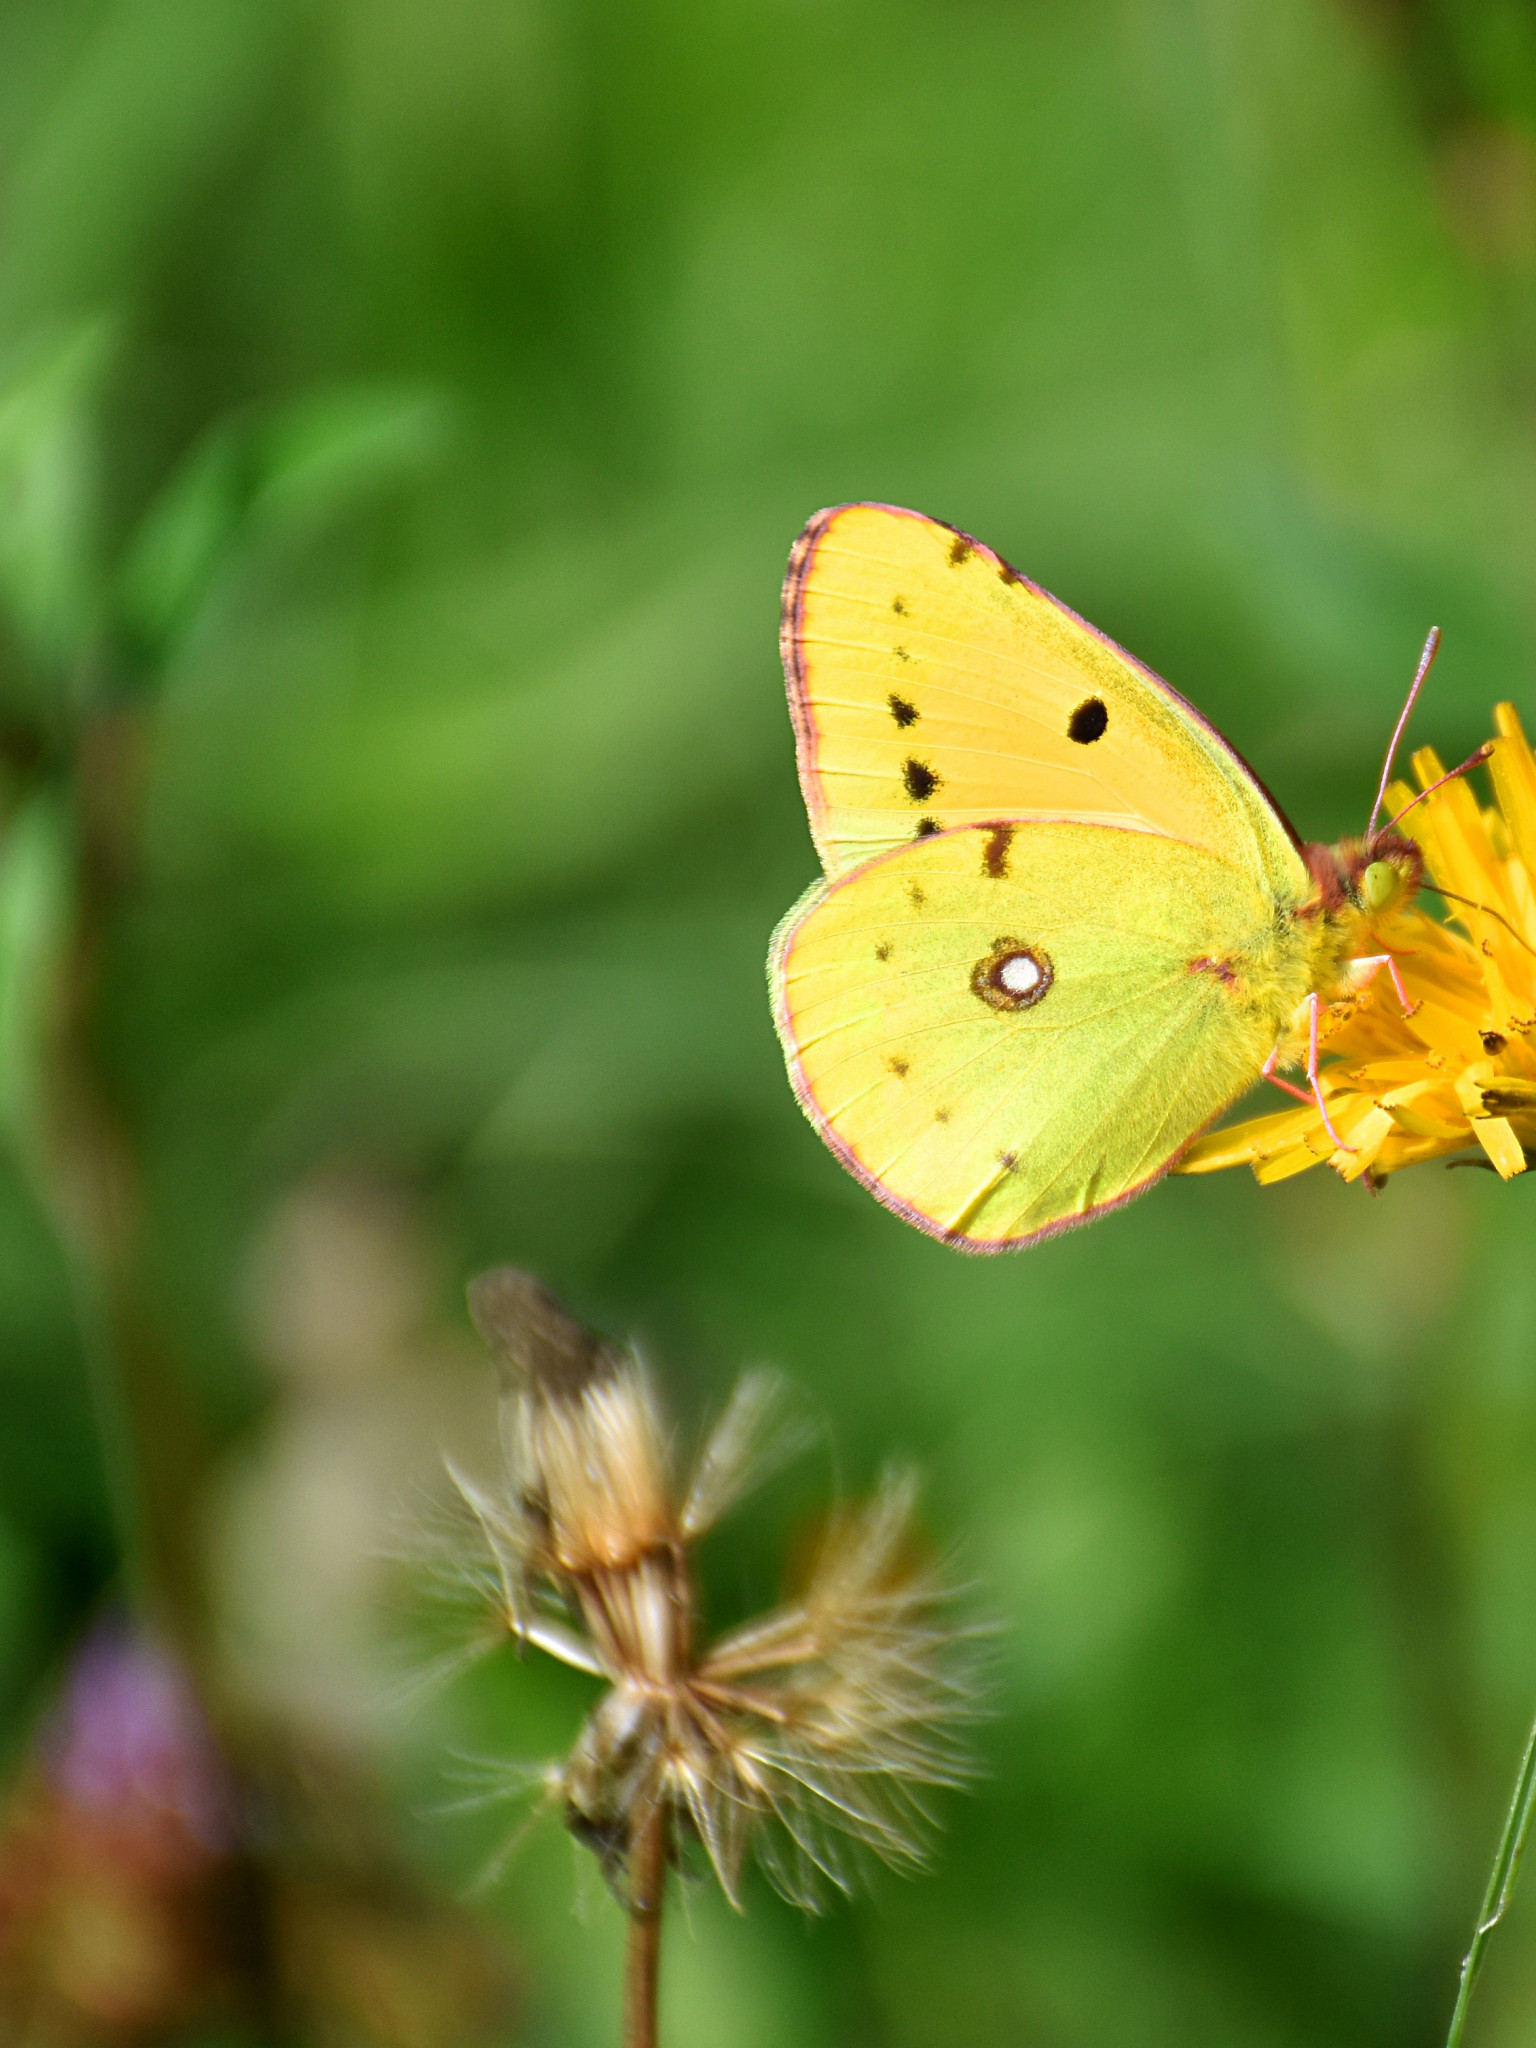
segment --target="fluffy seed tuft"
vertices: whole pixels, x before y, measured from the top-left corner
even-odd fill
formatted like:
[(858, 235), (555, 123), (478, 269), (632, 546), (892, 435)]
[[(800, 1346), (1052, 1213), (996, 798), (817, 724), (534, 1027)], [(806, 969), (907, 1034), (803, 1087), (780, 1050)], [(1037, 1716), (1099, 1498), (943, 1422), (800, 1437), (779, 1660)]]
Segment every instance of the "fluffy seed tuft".
[(471, 1584), (498, 1634), (538, 1648), (607, 1681), (567, 1757), (539, 1774), (574, 1834), (597, 1854), (616, 1893), (629, 1899), (635, 1846), (660, 1832), (674, 1863), (695, 1844), (735, 1905), (749, 1848), (784, 1895), (810, 1910), (853, 1885), (863, 1853), (902, 1869), (920, 1864), (931, 1821), (924, 1795), (971, 1775), (961, 1732), (977, 1705), (945, 1587), (923, 1560), (914, 1532), (915, 1485), (910, 1475), (890, 1474), (871, 1500), (832, 1518), (796, 1598), (709, 1644), (701, 1629), (691, 1549), (784, 1447), (779, 1386), (770, 1374), (747, 1374), (686, 1475), (675, 1474), (656, 1392), (637, 1358), (586, 1331), (535, 1279), (507, 1267), (482, 1276), (470, 1286), (471, 1313), (502, 1374), (504, 1477), (493, 1493), (458, 1480), (477, 1533), (477, 1557), (456, 1560), (456, 1582)]

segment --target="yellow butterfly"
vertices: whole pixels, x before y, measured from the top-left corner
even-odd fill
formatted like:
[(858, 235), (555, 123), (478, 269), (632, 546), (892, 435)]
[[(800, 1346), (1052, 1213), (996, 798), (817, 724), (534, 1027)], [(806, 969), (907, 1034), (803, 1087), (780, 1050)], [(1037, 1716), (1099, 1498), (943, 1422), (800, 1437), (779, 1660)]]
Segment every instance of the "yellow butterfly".
[[(1306, 1064), (1315, 1093), (1319, 1008), (1385, 964), (1402, 996), (1397, 969), (1372, 939), (1373, 920), (1413, 895), (1423, 872), (1417, 849), (1391, 829), (1331, 848), (1303, 844), (1236, 751), (1167, 684), (972, 537), (913, 511), (856, 503), (818, 514), (796, 544), (784, 591), (782, 646), (803, 791), (825, 874), (776, 930), (769, 969), (777, 1025), (798, 1099), (835, 1154), (886, 1206), (927, 1232), (972, 1251), (1025, 1245), (1126, 1203), (1166, 1173), (1192, 1138), (1278, 1062)], [(1435, 649), (1432, 633), (1399, 732)]]

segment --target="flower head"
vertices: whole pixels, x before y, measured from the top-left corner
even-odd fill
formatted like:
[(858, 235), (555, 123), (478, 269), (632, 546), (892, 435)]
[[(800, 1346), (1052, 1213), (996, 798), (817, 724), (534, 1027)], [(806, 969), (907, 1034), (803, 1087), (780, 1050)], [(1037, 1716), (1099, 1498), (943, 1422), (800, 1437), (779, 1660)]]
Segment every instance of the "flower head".
[(1197, 1140), (1174, 1170), (1194, 1174), (1247, 1163), (1261, 1182), (1277, 1181), (1326, 1161), (1346, 1180), (1362, 1178), (1374, 1187), (1402, 1167), (1474, 1148), (1505, 1179), (1524, 1171), (1536, 1149), (1536, 808), (1536, 762), (1512, 705), (1495, 707), (1496, 736), (1484, 751), (1495, 802), (1485, 808), (1464, 776), (1439, 782), (1445, 771), (1431, 749), (1412, 758), (1422, 798), (1398, 783), (1387, 794), (1395, 813), (1413, 804), (1411, 832), (1425, 862), (1425, 887), (1446, 898), (1449, 921), (1439, 921), (1415, 903), (1389, 911), (1376, 927), (1401, 981), (1407, 1008), (1384, 972), (1328, 1005), (1321, 1021), (1319, 1079), (1336, 1145), (1315, 1102), (1217, 1130)]
[(8, 1795), (0, 1828), (0, 2008), (29, 2040), (123, 2043), (178, 2037), (190, 2020), (226, 2003), (231, 1981), (229, 1941), (220, 1911), (218, 1886), (236, 1846), (238, 1794), (186, 1675), (173, 1655), (120, 1615), (98, 1618), (71, 1658), (61, 1691)]
[(919, 1863), (927, 1820), (922, 1789), (959, 1782), (968, 1774), (956, 1727), (972, 1710), (938, 1580), (915, 1553), (911, 1479), (891, 1476), (868, 1504), (838, 1516), (823, 1535), (798, 1596), (767, 1615), (706, 1643), (700, 1635), (692, 1550), (756, 1475), (774, 1434), (777, 1388), (769, 1375), (746, 1375), (684, 1481), (676, 1479), (656, 1395), (637, 1357), (589, 1334), (530, 1276), (502, 1268), (471, 1285), (471, 1310), (503, 1373), (504, 1481), (492, 1492), (459, 1480), (481, 1536), (473, 1583), (498, 1635), (539, 1648), (606, 1681), (569, 1754), (543, 1775), (574, 1834), (597, 1852), (615, 1889), (627, 1897), (636, 1844), (660, 1830), (672, 1860), (696, 1842), (734, 1904), (749, 1845), (785, 1896), (815, 1908), (828, 1886), (849, 1889), (860, 1848), (896, 1866)]

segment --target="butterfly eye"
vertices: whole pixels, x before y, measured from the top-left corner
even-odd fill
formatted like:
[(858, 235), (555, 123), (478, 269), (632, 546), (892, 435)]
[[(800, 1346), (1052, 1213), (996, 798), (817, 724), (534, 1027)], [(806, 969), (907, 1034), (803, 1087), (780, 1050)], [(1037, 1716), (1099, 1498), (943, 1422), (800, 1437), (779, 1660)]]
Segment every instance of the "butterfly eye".
[(1359, 892), (1364, 909), (1373, 912), (1378, 912), (1388, 907), (1401, 892), (1404, 880), (1399, 870), (1391, 861), (1377, 860), (1367, 865), (1360, 877)]
[(989, 956), (975, 964), (971, 977), (971, 987), (974, 994), (990, 1007), (1002, 1011), (1017, 1011), (1034, 1005), (1044, 998), (1054, 981), (1054, 969), (1047, 955), (1039, 949), (1026, 946), (1014, 939), (999, 939)]

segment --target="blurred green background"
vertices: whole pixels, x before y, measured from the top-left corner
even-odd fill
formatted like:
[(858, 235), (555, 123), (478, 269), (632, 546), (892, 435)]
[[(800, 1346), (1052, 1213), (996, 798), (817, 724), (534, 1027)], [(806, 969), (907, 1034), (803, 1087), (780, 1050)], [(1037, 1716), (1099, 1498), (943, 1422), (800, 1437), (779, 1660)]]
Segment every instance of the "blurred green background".
[[(439, 1814), (465, 1756), (543, 1756), (572, 1734), (586, 1689), (507, 1657), (403, 1716), (382, 1673), (377, 1562), (447, 1444), (490, 1456), (489, 1384), (460, 1307), (465, 1277), (506, 1258), (535, 1268), (592, 1321), (642, 1340), (690, 1427), (749, 1359), (781, 1365), (827, 1420), (819, 1482), (862, 1485), (893, 1455), (923, 1461), (928, 1527), (1001, 1624), (982, 1784), (949, 1804), (936, 1867), (805, 1928), (761, 1886), (742, 1921), (700, 1891), (672, 1932), (664, 1996), (670, 2048), (1427, 2044), (1437, 2041), (1536, 1688), (1536, 1193), (1426, 1168), (1374, 1202), (1320, 1173), (1263, 1193), (1242, 1177), (1171, 1183), (1123, 1215), (1015, 1259), (968, 1261), (910, 1232), (846, 1180), (795, 1109), (770, 1027), (761, 966), (771, 926), (814, 874), (774, 646), (778, 581), (803, 520), (849, 496), (909, 503), (974, 531), (1173, 680), (1224, 728), (1310, 837), (1361, 829), (1384, 742), (1429, 623), (1447, 636), (1417, 732), (1459, 759), (1506, 695), (1536, 724), (1536, 11), (1516, 0), (46, 0), (0, 0), (0, 1113), (0, 1708), (15, 1770), (86, 1621), (123, 1578), (93, 1391), (130, 1346), (145, 1490), (207, 1681), (280, 1764), (253, 1851), (290, 1889), (262, 1918), (289, 1959), (281, 2012), (165, 2019), (152, 2039), (597, 2047), (616, 2038), (620, 1918), (550, 1822), (463, 1908), (506, 1816)], [(143, 1201), (139, 1224), (60, 1240), (57, 1124), (41, 1109), (65, 963), (85, 946), (74, 1057)], [(385, 1939), (363, 1911), (308, 1950), (329, 1871), (394, 1869), (417, 2006), (379, 1985)], [(1496, 1949), (1473, 2025), (1484, 2048), (1536, 2038), (1536, 1884)], [(768, 1597), (794, 1498), (768, 1497), (715, 1542), (721, 1609)], [(510, 1991), (455, 2006), (462, 1938), (505, 1954)]]

